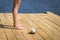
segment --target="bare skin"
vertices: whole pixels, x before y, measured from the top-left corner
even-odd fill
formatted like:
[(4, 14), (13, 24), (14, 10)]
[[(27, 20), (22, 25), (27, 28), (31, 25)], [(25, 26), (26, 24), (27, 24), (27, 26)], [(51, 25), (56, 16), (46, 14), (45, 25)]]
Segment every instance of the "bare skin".
[(13, 14), (13, 24), (16, 30), (17, 29), (23, 29), (24, 27), (18, 23), (18, 12), (21, 2), (21, 0), (14, 0), (14, 4), (12, 12)]

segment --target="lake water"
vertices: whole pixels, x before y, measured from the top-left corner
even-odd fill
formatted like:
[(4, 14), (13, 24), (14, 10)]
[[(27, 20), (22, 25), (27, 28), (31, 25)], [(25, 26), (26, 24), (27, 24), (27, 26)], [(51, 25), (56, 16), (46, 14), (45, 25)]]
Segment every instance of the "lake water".
[[(19, 13), (38, 13), (48, 11), (46, 10), (54, 12), (56, 14), (60, 15), (60, 0), (22, 0), (21, 5), (19, 9)], [(12, 10), (13, 4), (13, 0), (0, 0), (0, 12), (11, 12)]]

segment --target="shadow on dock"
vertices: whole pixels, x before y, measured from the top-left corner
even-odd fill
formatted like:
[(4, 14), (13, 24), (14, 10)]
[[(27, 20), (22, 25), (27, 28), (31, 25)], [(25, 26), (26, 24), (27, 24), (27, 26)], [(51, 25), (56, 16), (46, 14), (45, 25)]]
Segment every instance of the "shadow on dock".
[(0, 28), (12, 29), (14, 29), (14, 27), (10, 25), (8, 25), (0, 24)]

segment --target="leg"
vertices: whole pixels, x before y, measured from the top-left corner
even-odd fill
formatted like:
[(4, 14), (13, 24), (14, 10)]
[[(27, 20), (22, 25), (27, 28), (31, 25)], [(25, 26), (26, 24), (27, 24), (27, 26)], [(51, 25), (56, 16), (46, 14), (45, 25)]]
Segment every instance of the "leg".
[(13, 12), (13, 21), (14, 23), (13, 24), (16, 29), (23, 29), (23, 28), (20, 24), (19, 26), (18, 19), (18, 11), (21, 1), (22, 0), (14, 0), (14, 4), (12, 12)]

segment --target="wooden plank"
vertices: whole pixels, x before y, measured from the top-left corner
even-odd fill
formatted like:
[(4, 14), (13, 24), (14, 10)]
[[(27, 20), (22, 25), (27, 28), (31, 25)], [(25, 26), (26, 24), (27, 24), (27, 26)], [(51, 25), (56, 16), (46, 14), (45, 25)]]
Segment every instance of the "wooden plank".
[[(4, 26), (5, 28), (3, 29), (3, 28), (0, 28), (0, 32), (2, 32), (2, 33), (0, 33), (0, 34), (3, 34), (3, 36), (0, 36), (0, 39), (3, 40), (5, 39), (5, 40), (60, 40), (60, 35), (59, 34), (60, 34), (59, 30), (60, 31), (60, 27), (59, 27), (60, 26), (55, 24), (55, 21), (52, 22), (51, 20), (53, 20), (56, 16), (53, 16), (53, 15), (47, 15), (47, 14), (19, 14), (18, 18), (19, 17), (19, 21), (18, 21), (20, 24), (24, 25), (25, 28), (24, 30), (16, 30), (11, 28), (15, 28), (11, 26), (13, 25), (13, 21), (12, 20), (14, 19), (12, 18), (12, 14), (2, 14), (0, 15), (0, 19), (1, 19), (0, 23), (2, 23), (3, 25), (8, 25), (8, 26)], [(36, 28), (36, 34), (29, 34), (30, 28), (33, 27)], [(4, 39), (1, 38), (1, 37), (3, 37)], [(52, 18), (49, 17), (52, 16)], [(47, 19), (47, 18), (49, 18)], [(56, 21), (56, 22), (58, 22)], [(49, 19), (49, 20), (48, 19)], [(57, 20), (58, 20), (58, 19)], [(54, 22), (54, 23), (53, 23)], [(3, 37), (4, 36), (4, 37)]]
[[(41, 18), (40, 19), (36, 18), (37, 21), (39, 21), (39, 22), (37, 22), (37, 25), (40, 25), (41, 30), (43, 28), (44, 30), (42, 31), (47, 32), (45, 34), (47, 34), (49, 36), (49, 38), (48, 37), (46, 39), (49, 39), (50, 40), (50, 39), (55, 39), (55, 37), (52, 36), (51, 34), (48, 34), (53, 32), (46, 27), (51, 26), (46, 24), (47, 23), (41, 20)], [(38, 17), (37, 15), (36, 17)], [(51, 38), (49, 39), (49, 38)], [(40, 23), (39, 22), (40, 22)], [(44, 26), (43, 26), (44, 25)]]
[(53, 16), (57, 19), (59, 19), (59, 15), (56, 14), (52, 12), (47, 11), (46, 13), (50, 16)]
[[(47, 22), (45, 23), (47, 23), (52, 26), (53, 26), (54, 30), (55, 28), (57, 32), (57, 28), (60, 32), (60, 27), (47, 19), (45, 18), (48, 18), (44, 16), (43, 18), (42, 15), (37, 15), (38, 17), (45, 21)], [(53, 19), (52, 18), (52, 20), (53, 20)]]
[[(48, 14), (47, 15), (48, 17), (47, 18), (57, 25), (59, 25), (60, 27), (60, 20), (59, 16), (58, 16), (51, 12), (47, 12)], [(52, 21), (52, 19), (53, 19), (53, 20)]]
[[(37, 25), (39, 25), (38, 27), (40, 27), (40, 30), (37, 31), (44, 39), (47, 40), (47, 39), (51, 39), (51, 37), (49, 36), (50, 38), (48, 38), (48, 35), (46, 35), (46, 33), (42, 30), (41, 29), (44, 27), (39, 21), (41, 21), (41, 20), (38, 20), (40, 18), (36, 17), (36, 18), (34, 18), (35, 17), (35, 15), (32, 15), (34, 19), (37, 19), (35, 20), (35, 23), (37, 23)], [(41, 34), (39, 31), (41, 30), (41, 32), (43, 32), (43, 34)], [(45, 28), (44, 28), (46, 30)], [(44, 34), (44, 36), (43, 35)], [(41, 25), (40, 25), (41, 24)]]
[[(59, 35), (60, 34), (59, 30), (60, 32), (60, 27), (57, 25), (53, 23), (47, 19), (43, 18), (45, 17), (39, 16), (42, 17), (43, 20), (48, 24), (52, 26), (51, 28), (53, 28), (52, 32), (53, 30), (55, 33)], [(57, 33), (57, 32), (58, 32), (59, 33)]]
[[(42, 21), (39, 21), (43, 23), (42, 24), (46, 26), (50, 31), (48, 31), (52, 33), (51, 34), (47, 33), (53, 38), (52, 34), (53, 34), (55, 38), (54, 39), (56, 38), (56, 40), (58, 39), (59, 40), (60, 39), (58, 34), (57, 33), (57, 32), (60, 33), (58, 32), (60, 31), (56, 31), (53, 27), (52, 25), (51, 27), (50, 23), (49, 25), (47, 21), (49, 20), (46, 20), (42, 18), (41, 18), (43, 16), (39, 17), (42, 19), (40, 19), (38, 19)], [(56, 32), (55, 34), (54, 32), (55, 31)], [(37, 17), (38, 17), (38, 16), (37, 15)], [(53, 31), (53, 30), (54, 30), (54, 31)]]
[[(26, 20), (30, 26), (31, 27), (38, 28), (40, 27), (35, 26), (36, 24), (34, 22), (35, 18), (34, 21), (31, 15), (33, 14), (26, 14), (25, 17)], [(24, 15), (23, 14), (23, 16), (24, 16)]]
[[(26, 40), (26, 39), (20, 31), (21, 30), (17, 30), (13, 29), (12, 30), (18, 40)], [(9, 18), (9, 22), (10, 20), (9, 24), (13, 23), (12, 22), (12, 19), (10, 18), (12, 18), (10, 14), (6, 16), (10, 17)]]
[[(24, 18), (22, 19), (26, 19), (23, 21), (25, 21), (24, 25), (25, 24), (28, 25), (27, 30), (29, 30), (33, 24), (31, 20), (27, 18), (30, 18), (28, 16), (32, 17), (29, 15), (31, 14), (28, 14), (24, 15), (20, 15)], [(36, 40), (44, 40), (36, 31), (36, 35), (35, 33), (33, 36), (35, 39)], [(35, 25), (32, 27), (36, 27), (36, 25)], [(28, 24), (26, 24), (26, 23), (27, 23)], [(32, 24), (32, 25), (31, 26), (31, 24)]]
[[(6, 33), (7, 40), (17, 40), (11, 29), (7, 28), (5, 30), (4, 28), (5, 35)], [(4, 14), (0, 15), (2, 16), (2, 20), (3, 22), (1, 23), (5, 24), (10, 24), (7, 22), (9, 21), (6, 16), (8, 16)], [(5, 23), (4, 22), (5, 20)], [(9, 26), (8, 25), (8, 27), (9, 27)]]
[(2, 20), (1, 18), (2, 18), (0, 13), (0, 40), (7, 40), (7, 38), (4, 31)]
[(26, 32), (21, 31), (23, 34), (27, 39), (28, 40), (36, 40), (38, 39), (34, 38), (34, 35), (30, 34), (29, 33), (29, 28), (30, 30), (29, 25), (26, 20), (23, 16), (26, 16), (24, 15), (20, 15), (23, 19), (22, 21), (21, 19), (21, 24), (23, 24), (24, 25), (26, 30), (24, 31)]

